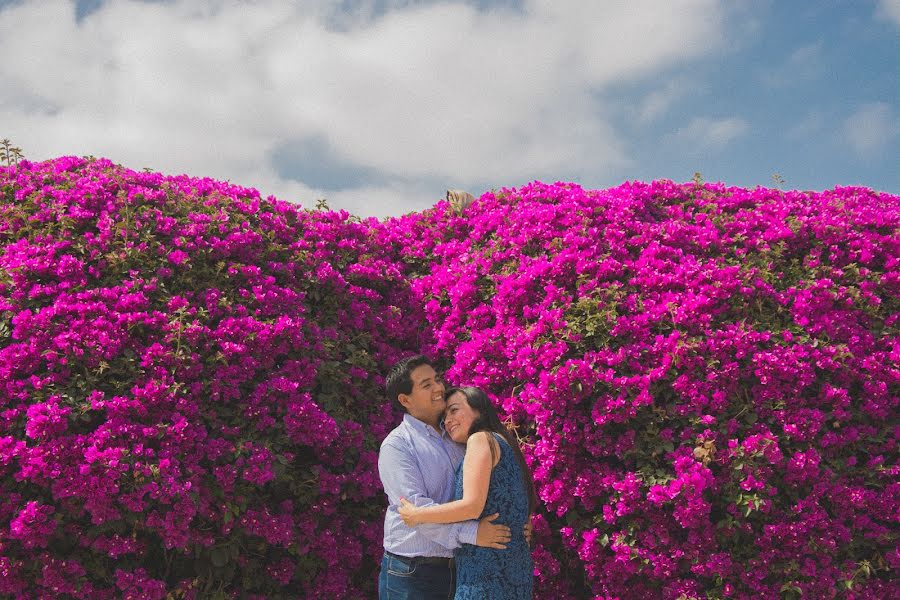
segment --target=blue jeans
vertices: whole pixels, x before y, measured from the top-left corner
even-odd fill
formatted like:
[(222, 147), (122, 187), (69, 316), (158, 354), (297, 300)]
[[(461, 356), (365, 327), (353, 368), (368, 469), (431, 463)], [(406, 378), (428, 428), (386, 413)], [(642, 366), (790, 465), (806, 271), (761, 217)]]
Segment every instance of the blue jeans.
[(394, 557), (385, 554), (382, 561), (378, 590), (380, 600), (451, 600), (455, 593), (455, 567), (424, 564), (418, 563), (414, 557), (402, 561)]

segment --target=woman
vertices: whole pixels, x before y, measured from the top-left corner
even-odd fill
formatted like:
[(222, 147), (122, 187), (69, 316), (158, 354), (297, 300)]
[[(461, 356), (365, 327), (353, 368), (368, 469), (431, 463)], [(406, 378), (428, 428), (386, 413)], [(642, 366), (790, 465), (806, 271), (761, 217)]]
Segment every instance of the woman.
[(466, 444), (466, 455), (456, 474), (455, 501), (419, 508), (402, 498), (399, 513), (407, 525), (412, 527), (424, 523), (448, 523), (476, 519), (495, 513), (509, 526), (512, 536), (507, 548), (502, 550), (464, 544), (456, 553), (457, 585), (455, 599), (460, 600), (487, 599), (528, 599), (532, 597), (533, 571), (530, 550), (523, 533), (523, 526), (535, 507), (535, 495), (531, 476), (518, 445), (500, 421), (495, 408), (482, 390), (472, 387), (449, 389), (444, 427), (454, 441)]

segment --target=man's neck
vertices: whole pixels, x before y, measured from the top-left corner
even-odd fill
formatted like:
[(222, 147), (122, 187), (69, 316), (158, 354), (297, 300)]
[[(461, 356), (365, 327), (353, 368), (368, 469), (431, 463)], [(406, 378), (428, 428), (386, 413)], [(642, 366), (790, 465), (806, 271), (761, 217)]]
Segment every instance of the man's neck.
[(416, 416), (410, 415), (412, 417), (430, 427), (435, 430), (439, 434), (443, 433), (440, 427), (441, 420), (440, 417), (432, 422)]

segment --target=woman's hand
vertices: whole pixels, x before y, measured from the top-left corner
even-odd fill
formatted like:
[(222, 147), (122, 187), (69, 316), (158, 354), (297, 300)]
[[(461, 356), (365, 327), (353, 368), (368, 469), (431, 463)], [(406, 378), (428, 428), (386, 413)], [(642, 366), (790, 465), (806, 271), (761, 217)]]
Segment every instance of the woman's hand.
[(404, 523), (409, 527), (413, 527), (421, 523), (421, 522), (418, 518), (419, 509), (404, 498), (401, 498), (399, 508), (398, 506), (398, 511)]

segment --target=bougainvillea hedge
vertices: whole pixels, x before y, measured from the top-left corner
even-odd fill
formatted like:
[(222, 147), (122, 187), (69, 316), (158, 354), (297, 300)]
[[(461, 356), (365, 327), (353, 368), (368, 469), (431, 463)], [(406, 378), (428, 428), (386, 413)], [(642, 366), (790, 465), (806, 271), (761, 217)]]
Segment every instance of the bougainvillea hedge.
[(586, 191), (572, 185), (533, 185), (483, 196), (468, 218), (450, 218), (440, 229), (450, 232), (435, 246), (432, 272), (415, 282), (436, 332), (435, 350), (454, 359), (448, 376), (490, 388), (524, 432), (543, 507), (536, 561), (543, 595), (630, 598), (883, 598), (899, 596), (897, 530), (900, 505), (897, 458), (900, 345), (900, 198), (853, 187), (817, 194), (660, 183), (631, 184), (607, 191)]
[(298, 211), (294, 205), (260, 199), (256, 192), (216, 181), (131, 172), (106, 162), (64, 158), (41, 164), (24, 163), (5, 177), (0, 215), (0, 395), (0, 594), (115, 598), (210, 597), (360, 597), (372, 590), (372, 565), (381, 541), (382, 496), (376, 470), (378, 444), (396, 420), (382, 396), (382, 374), (398, 358), (419, 347), (420, 320), (395, 307), (410, 304), (393, 251), (373, 234), (373, 226), (339, 213)]
[(381, 395), (382, 374), (401, 356), (424, 349), (446, 363), (448, 380), (487, 387), (517, 430), (534, 473), (542, 507), (536, 517), (536, 598), (883, 598), (899, 596), (897, 422), (900, 372), (900, 198), (855, 187), (812, 193), (659, 182), (589, 192), (571, 184), (538, 184), (486, 194), (461, 213), (448, 205), (382, 222), (326, 211), (307, 211), (228, 183), (126, 170), (107, 161), (67, 157), (0, 170), (0, 596), (15, 598), (374, 598), (384, 502), (375, 468), (377, 445), (399, 418)]

